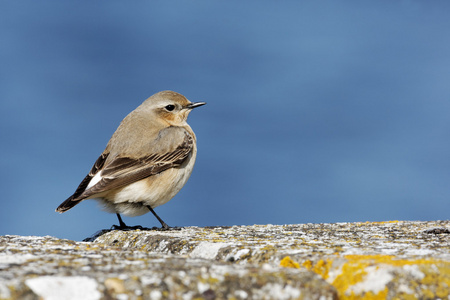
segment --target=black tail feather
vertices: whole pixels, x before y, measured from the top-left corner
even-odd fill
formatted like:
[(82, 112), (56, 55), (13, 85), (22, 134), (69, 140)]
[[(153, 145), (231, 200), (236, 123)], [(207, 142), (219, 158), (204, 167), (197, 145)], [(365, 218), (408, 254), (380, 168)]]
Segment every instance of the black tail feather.
[(74, 199), (73, 195), (60, 204), (56, 210), (56, 212), (62, 213), (70, 209), (76, 205), (83, 200), (72, 200)]

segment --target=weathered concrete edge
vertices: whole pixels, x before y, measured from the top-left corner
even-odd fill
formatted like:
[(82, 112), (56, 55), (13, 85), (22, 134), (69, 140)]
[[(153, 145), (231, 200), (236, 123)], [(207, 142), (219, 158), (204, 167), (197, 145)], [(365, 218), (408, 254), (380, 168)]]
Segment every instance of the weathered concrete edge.
[[(238, 264), (257, 263), (269, 263), (286, 267), (311, 270), (318, 274), (338, 290), (341, 299), (349, 296), (368, 297), (382, 297), (392, 296), (401, 291), (414, 297), (434, 297), (445, 298), (449, 296), (450, 286), (450, 266), (449, 221), (412, 222), (408, 221), (379, 222), (320, 224), (304, 224), (277, 226), (270, 225), (262, 226), (235, 226), (231, 228), (207, 228), (211, 234), (203, 234), (194, 228), (188, 229), (195, 238), (189, 240), (183, 239), (178, 233), (140, 233), (136, 236), (128, 237), (124, 243), (116, 232), (99, 239), (103, 242), (112, 242), (124, 247), (148, 249), (165, 253), (177, 253), (183, 255), (226, 261), (232, 261)], [(265, 243), (260, 239), (252, 237), (248, 240), (242, 230), (253, 228), (258, 236), (258, 229), (269, 232), (279, 240), (287, 243), (280, 247), (280, 243)], [(289, 238), (298, 227), (305, 229), (315, 229), (316, 236), (309, 236), (300, 243), (292, 243)], [(229, 230), (242, 233), (230, 238)], [(327, 241), (324, 246), (320, 247), (321, 239)], [(349, 236), (341, 235), (342, 232), (351, 232)], [(333, 241), (333, 235), (338, 234), (337, 239)], [(301, 238), (306, 235), (296, 234)], [(335, 229), (331, 233), (328, 229)]]
[(207, 299), (212, 298), (225, 299), (231, 296), (237, 299), (262, 299), (265, 295), (274, 298), (280, 294), (286, 299), (295, 299), (301, 296), (310, 299), (337, 299), (337, 291), (316, 274), (310, 271), (289, 269), (277, 266), (234, 265), (230, 263), (176, 255), (125, 249), (91, 243), (76, 242), (48, 237), (35, 237), (5, 236), (0, 238), (0, 299), (45, 299), (51, 297), (58, 299), (66, 299), (70, 296), (79, 299), (110, 299), (120, 298), (137, 299), (141, 297), (155, 299), (179, 299), (182, 295), (184, 299)]

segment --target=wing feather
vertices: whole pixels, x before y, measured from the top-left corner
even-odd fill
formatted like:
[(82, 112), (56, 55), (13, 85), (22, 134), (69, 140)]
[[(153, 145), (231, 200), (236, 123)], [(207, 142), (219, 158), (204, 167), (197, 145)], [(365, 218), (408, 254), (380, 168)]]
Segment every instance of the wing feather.
[(162, 154), (154, 154), (137, 159), (128, 157), (117, 157), (105, 165), (101, 172), (102, 179), (95, 185), (78, 196), (78, 199), (84, 199), (100, 193), (121, 187), (162, 172), (168, 169), (181, 166), (186, 159), (187, 159), (193, 148), (194, 141), (192, 136), (185, 130), (184, 140), (172, 151)]
[(57, 207), (56, 212), (63, 212), (68, 210), (80, 202), (83, 199), (78, 199), (83, 193), (85, 191), (91, 180), (103, 167), (108, 157), (109, 153), (102, 153), (96, 161), (87, 176), (85, 177), (77, 188), (73, 195), (72, 195)]

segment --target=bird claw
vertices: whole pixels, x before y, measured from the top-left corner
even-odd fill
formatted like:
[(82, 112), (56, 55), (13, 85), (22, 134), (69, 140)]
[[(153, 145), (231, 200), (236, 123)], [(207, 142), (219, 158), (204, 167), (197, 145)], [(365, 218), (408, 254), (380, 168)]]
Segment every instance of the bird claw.
[(168, 226), (166, 227), (154, 227), (150, 228), (141, 226), (140, 225), (134, 226), (127, 226), (129, 225), (123, 226), (117, 225), (112, 225), (111, 230), (131, 231), (135, 230), (152, 231), (178, 231), (182, 229), (182, 227), (172, 227)]
[(148, 230), (148, 228), (143, 227), (139, 225), (135, 226), (130, 226), (124, 225), (126, 226), (117, 225), (113, 225), (111, 228), (111, 230), (120, 230), (124, 231), (141, 230)]

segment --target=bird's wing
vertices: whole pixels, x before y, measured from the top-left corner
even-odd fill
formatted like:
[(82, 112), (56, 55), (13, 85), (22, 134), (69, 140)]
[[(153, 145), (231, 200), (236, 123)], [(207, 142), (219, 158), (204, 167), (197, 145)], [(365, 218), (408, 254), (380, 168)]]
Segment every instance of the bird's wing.
[[(65, 212), (83, 200), (104, 192), (127, 185), (145, 178), (162, 172), (168, 169), (180, 166), (189, 156), (194, 146), (194, 138), (189, 132), (182, 128), (169, 127), (161, 131), (154, 145), (150, 144), (149, 148), (157, 148), (156, 153), (151, 154), (136, 158), (127, 157), (118, 155), (112, 158), (110, 152), (104, 152), (97, 160), (89, 173), (80, 184), (73, 195), (64, 201), (56, 210), (58, 212)], [(90, 182), (96, 175), (100, 175), (99, 181), (95, 184), (89, 187)]]
[(108, 158), (109, 153), (105, 152), (100, 155), (100, 156), (96, 161), (88, 174), (82, 181), (77, 188), (73, 195), (72, 195), (57, 207), (56, 211), (61, 213), (68, 210), (80, 202), (82, 199), (77, 200), (83, 193), (85, 191), (91, 180), (103, 167), (107, 158)]
[(151, 154), (138, 158), (134, 158), (118, 156), (112, 159), (105, 164), (101, 170), (101, 179), (94, 185), (87, 189), (74, 199), (75, 201), (85, 199), (94, 195), (133, 183), (145, 178), (162, 172), (168, 169), (180, 166), (188, 157), (193, 149), (194, 139), (186, 130), (182, 129), (184, 133), (176, 135), (165, 134), (157, 140), (160, 150), (158, 153)]

